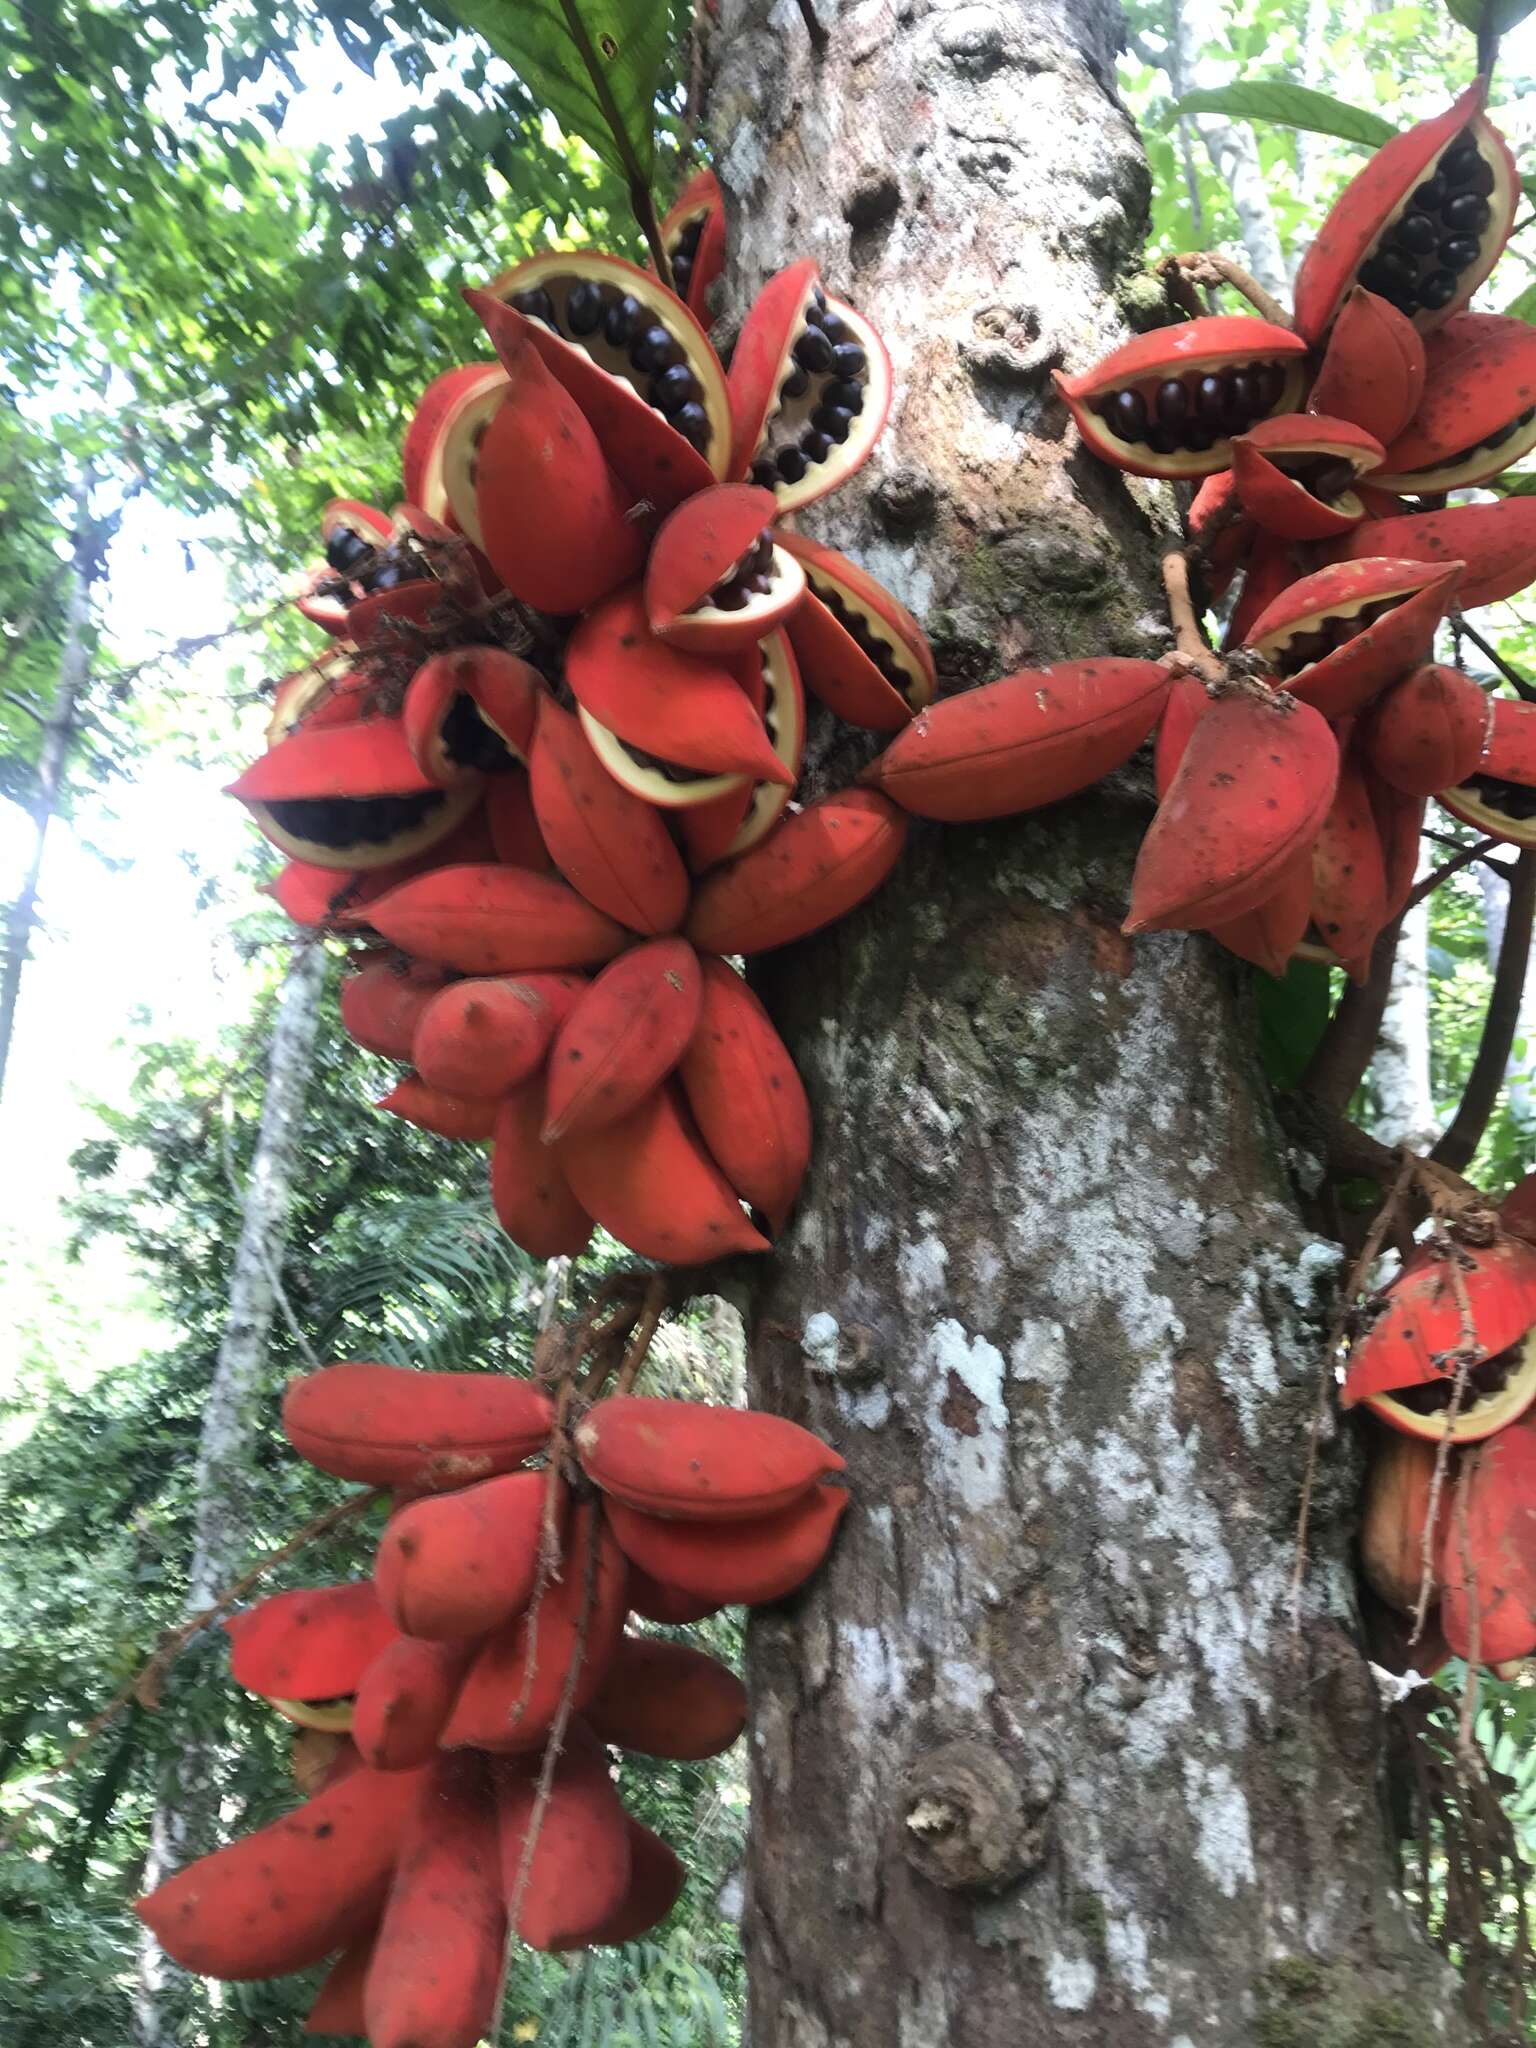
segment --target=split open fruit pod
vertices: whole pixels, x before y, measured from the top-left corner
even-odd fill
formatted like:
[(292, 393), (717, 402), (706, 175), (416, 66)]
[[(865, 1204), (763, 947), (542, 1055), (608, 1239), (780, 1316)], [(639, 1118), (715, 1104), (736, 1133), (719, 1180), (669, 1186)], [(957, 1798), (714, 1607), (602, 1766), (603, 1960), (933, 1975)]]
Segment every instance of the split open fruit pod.
[(1251, 431), (1261, 421), (1299, 411), (1305, 386), (1306, 342), (1290, 330), (1247, 316), (1212, 316), (1158, 329), (1136, 337), (1081, 375), (1052, 374), (1089, 447), (1104, 460), (1134, 474), (1172, 479), (1205, 477), (1232, 466), (1231, 436)]
[(1461, 564), (1440, 566), (1382, 557), (1337, 564), (1290, 583), (1254, 621), (1243, 644), (1263, 657), (1271, 673), (1285, 688), (1332, 719), (1358, 713), (1381, 691), (1428, 657), (1438, 623), (1453, 600)]
[(1380, 467), (1384, 452), (1380, 443), (1364, 429), (1342, 419), (1311, 413), (1280, 416), (1261, 421), (1231, 442), (1235, 488), (1244, 510), (1268, 532), (1293, 541), (1324, 539), (1347, 530), (1365, 516), (1365, 507), (1353, 488), (1360, 477)]
[(1488, 743), (1474, 773), (1463, 783), (1437, 794), (1436, 800), (1455, 817), (1502, 842), (1519, 846), (1536, 845), (1536, 705), (1518, 699), (1494, 698)]
[(772, 492), (750, 484), (726, 484), (693, 496), (676, 509), (659, 529), (649, 554), (643, 583), (650, 630), (676, 647), (699, 653), (729, 653), (746, 647), (783, 622), (804, 596), (805, 577), (797, 559), (776, 544), (771, 524), (777, 509)]
[(934, 700), (937, 673), (930, 645), (916, 619), (878, 581), (840, 552), (796, 534), (785, 534), (780, 544), (802, 564), (806, 587), (804, 600), (789, 617), (787, 628), (800, 664), (803, 683), (845, 722), (877, 731), (898, 731)]
[(661, 223), (661, 239), (672, 269), (673, 289), (702, 322), (708, 323), (708, 292), (725, 265), (726, 233), (723, 198), (714, 172), (704, 167), (689, 179)]
[(1522, 320), (1482, 315), (1460, 315), (1428, 340), (1425, 394), (1412, 420), (1386, 451), (1385, 461), (1372, 483), (1383, 490), (1413, 496), (1434, 495), (1487, 482), (1536, 447), (1536, 329)]
[(265, 1698), (284, 1717), (301, 1726), (341, 1734), (351, 1727), (353, 1699), (367, 1666), (396, 1639), (397, 1630), (378, 1599), (370, 1580), (277, 1594), (225, 1620), (231, 1640), (231, 1674), (237, 1684)]
[[(1362, 1402), (1383, 1421), (1405, 1434), (1461, 1444), (1478, 1442), (1509, 1426), (1536, 1402), (1536, 1247), (1503, 1239), (1488, 1247), (1455, 1247), (1447, 1257), (1427, 1248), (1418, 1252), (1387, 1292), (1381, 1316), (1353, 1349), (1341, 1396), (1346, 1408)], [(1463, 1342), (1462, 1319), (1448, 1258), (1457, 1259), (1469, 1306), (1475, 1362), (1468, 1372), (1462, 1407), (1447, 1429), (1447, 1413), (1457, 1377), (1457, 1357)]]

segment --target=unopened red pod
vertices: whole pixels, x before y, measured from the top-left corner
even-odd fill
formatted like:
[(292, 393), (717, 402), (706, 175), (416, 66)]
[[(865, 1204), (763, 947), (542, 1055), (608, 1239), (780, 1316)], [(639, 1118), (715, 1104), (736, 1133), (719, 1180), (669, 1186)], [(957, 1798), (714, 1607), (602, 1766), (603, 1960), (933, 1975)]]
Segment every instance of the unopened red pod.
[(909, 611), (871, 575), (838, 551), (798, 535), (784, 534), (780, 545), (803, 565), (807, 595), (788, 618), (787, 627), (805, 685), (846, 722), (879, 731), (901, 731), (936, 695), (936, 668), (928, 639)]
[(373, 1661), (359, 1684), (351, 1733), (364, 1762), (375, 1770), (394, 1771), (414, 1768), (432, 1758), (474, 1650), (470, 1641), (444, 1643), (399, 1636)]
[(1456, 1654), (1490, 1667), (1526, 1657), (1536, 1650), (1536, 1428), (1521, 1422), (1480, 1444), (1474, 1452), (1464, 1518), (1453, 1502), (1441, 1521), (1438, 1563), (1442, 1585), (1441, 1616), (1447, 1642)]
[(656, 939), (633, 948), (598, 975), (562, 1023), (549, 1054), (543, 1139), (547, 1145), (575, 1133), (594, 1131), (625, 1116), (653, 1092), (677, 1064), (695, 1034), (700, 1015), (702, 980), (699, 959), (686, 939)]
[(376, 1773), (360, 1767), (324, 1788), (298, 1810), (183, 1868), (135, 1906), (138, 1914), (173, 1960), (198, 1975), (236, 1981), (270, 1978), (305, 1969), (361, 1939), (379, 1917), (418, 1785), (419, 1773)]
[(1465, 1396), (1455, 1422), (1447, 1429), (1447, 1410), (1453, 1390), (1462, 1335), (1462, 1317), (1448, 1262), (1429, 1247), (1417, 1252), (1387, 1292), (1381, 1314), (1353, 1349), (1341, 1396), (1345, 1408), (1363, 1402), (1381, 1419), (1406, 1434), (1467, 1444), (1488, 1437), (1520, 1418), (1536, 1399), (1536, 1248), (1516, 1240), (1501, 1240), (1490, 1246), (1455, 1250), (1470, 1311), (1477, 1361), (1469, 1372)]
[(528, 773), (500, 773), (489, 780), (482, 808), (491, 840), (492, 857), (501, 862), (547, 873), (554, 865), (539, 829), (533, 806)]
[(586, 1720), (599, 1740), (628, 1750), (670, 1760), (701, 1761), (722, 1753), (739, 1738), (747, 1718), (747, 1696), (740, 1679), (718, 1660), (684, 1644), (657, 1638), (625, 1635), (604, 1683), (587, 1706)]
[(403, 1076), (386, 1095), (378, 1099), (374, 1106), (397, 1116), (419, 1128), (453, 1140), (475, 1142), (490, 1138), (495, 1124), (495, 1101), (479, 1096), (462, 1097), (431, 1086), (417, 1075)]
[[(696, 873), (750, 850), (773, 829), (791, 800), (792, 784), (742, 781), (709, 802), (677, 808), (676, 819), (691, 870)], [(774, 631), (734, 661), (739, 681), (760, 713), (778, 756), (793, 777), (799, 777), (805, 738), (805, 705), (796, 661), (786, 633)]]
[(1468, 675), (1442, 664), (1428, 662), (1383, 694), (1363, 732), (1362, 743), (1375, 774), (1407, 795), (1426, 797), (1466, 781), (1476, 771), (1491, 731), (1492, 714), (1490, 698)]
[(811, 1431), (776, 1415), (700, 1403), (618, 1394), (596, 1403), (576, 1428), (575, 1445), (584, 1471), (607, 1495), (650, 1514), (704, 1522), (747, 1520), (783, 1509), (827, 1475), (845, 1470), (845, 1460)]
[(744, 1213), (735, 1192), (707, 1151), (672, 1082), (664, 1082), (635, 1109), (618, 1121), (570, 1136), (551, 1149), (578, 1203), (619, 1241), (642, 1256), (674, 1264), (693, 1264), (735, 1252), (769, 1250), (769, 1246)]
[(1345, 294), (1331, 332), (1323, 361), (1308, 397), (1309, 409), (1357, 423), (1385, 446), (1406, 428), (1418, 407), (1424, 390), (1426, 369), (1425, 342), (1412, 322), (1390, 302), (1358, 285)]
[(376, 1927), (367, 1937), (343, 1951), (329, 1970), (306, 2017), (303, 2031), (307, 2034), (364, 2036), (367, 2032), (363, 2001), (365, 1981), (377, 1934)]
[(1288, 329), (1250, 316), (1221, 315), (1200, 318), (1138, 335), (1085, 372), (1075, 375), (1053, 372), (1053, 380), (1093, 454), (1133, 474), (1171, 478), (1200, 478), (1231, 467), (1231, 436), (1248, 430), (1261, 420), (1298, 410), (1305, 387), (1306, 341)]
[(682, 1058), (679, 1071), (684, 1093), (706, 1147), (737, 1193), (780, 1231), (797, 1195), (810, 1159), (812, 1131), (809, 1101), (792, 1058), (759, 1000), (724, 960), (709, 957), (702, 962), (702, 1003), (697, 1027)]
[(353, 1040), (367, 1050), (391, 1059), (410, 1061), (416, 1027), (431, 1000), (449, 978), (444, 969), (394, 956), (370, 960), (340, 983), (339, 1006), (342, 1024)]
[(1511, 496), (1498, 502), (1454, 505), (1443, 509), (1367, 519), (1327, 548), (1335, 561), (1380, 557), (1405, 557), (1430, 565), (1462, 564), (1455, 601), (1467, 611), (1520, 594), (1536, 576), (1536, 496)]
[[(717, 1613), (724, 1603), (691, 1595), (677, 1588), (665, 1586), (638, 1567), (631, 1555), (628, 1596), (632, 1613), (670, 1627), (686, 1626)], [(611, 1515), (618, 1503), (608, 1503), (606, 1510)]]
[(375, 1486), (414, 1489), (455, 1486), (515, 1467), (546, 1443), (555, 1413), (548, 1394), (528, 1381), (479, 1372), (427, 1372), (376, 1362), (343, 1362), (290, 1381), (284, 1395), (281, 1422), (291, 1444), (312, 1465), (335, 1476)]
[(516, 977), (472, 978), (453, 982), (430, 995), (416, 1020), (409, 1053), (424, 1082), (464, 1097), (498, 1098), (536, 1073), (542, 1065), (554, 1033), (588, 983), (580, 974), (534, 974)]
[(1355, 715), (1429, 656), (1438, 624), (1452, 604), (1459, 601), (1460, 564), (1437, 568), (1410, 560), (1373, 557), (1333, 565), (1290, 583), (1249, 628), (1244, 645), (1260, 656), (1285, 688), (1332, 719)]
[(1510, 844), (1523, 846), (1536, 844), (1536, 705), (1514, 698), (1493, 698), (1488, 743), (1473, 772), (1460, 783), (1438, 793), (1437, 799), (1446, 810), (1483, 833)]
[(368, 917), (380, 934), (416, 957), (471, 974), (498, 974), (565, 969), (602, 963), (624, 947), (625, 930), (560, 880), (515, 866), (460, 865), (433, 870), (398, 886), (372, 905)]
[(533, 1258), (579, 1255), (590, 1240), (594, 1221), (570, 1183), (564, 1160), (542, 1142), (545, 1090), (541, 1074), (511, 1090), (500, 1102), (493, 1139), (490, 1186), (497, 1219), (509, 1237)]
[[(1372, 1431), (1369, 1439), (1365, 1505), (1360, 1535), (1361, 1565), (1367, 1581), (1383, 1601), (1403, 1612), (1416, 1611), (1424, 1568), (1430, 1500), (1439, 1453), (1439, 1443), (1386, 1429)], [(1427, 1546), (1432, 1578), (1436, 1545), (1433, 1541)], [(1451, 1493), (1449, 1484), (1442, 1489), (1442, 1513)], [(1454, 1471), (1446, 1476), (1454, 1483)]]
[(879, 792), (855, 789), (828, 794), (788, 817), (751, 851), (706, 876), (698, 885), (685, 933), (701, 952), (749, 954), (790, 943), (847, 914), (886, 881), (904, 847), (907, 826), (903, 812)]
[(396, 1627), (380, 1604), (369, 1581), (295, 1590), (271, 1596), (224, 1621), (231, 1640), (231, 1676), (240, 1686), (266, 1697), (288, 1720), (324, 1731), (347, 1730), (352, 1722), (352, 1697), (371, 1662), (396, 1639)]
[(443, 1745), (512, 1753), (537, 1749), (542, 1745), (570, 1684), (573, 1709), (579, 1713), (601, 1684), (623, 1631), (627, 1568), (622, 1552), (591, 1505), (573, 1511), (558, 1575), (528, 1608), (482, 1641), (442, 1737)]
[(1382, 846), (1387, 888), (1387, 913), (1389, 921), (1400, 916), (1412, 892), (1417, 871), (1426, 800), (1410, 796), (1387, 783), (1367, 764), (1366, 780)]
[(1379, 469), (1385, 453), (1380, 442), (1365, 430), (1341, 419), (1311, 411), (1262, 420), (1247, 432), (1232, 438), (1232, 459), (1236, 491), (1245, 510), (1265, 531), (1291, 541), (1321, 540), (1348, 530), (1365, 516), (1365, 508), (1353, 487), (1360, 477)]
[(533, 803), (541, 833), (561, 874), (590, 902), (632, 930), (652, 935), (676, 929), (686, 914), (690, 884), (684, 863), (656, 807), (616, 782), (597, 757), (578, 719), (548, 698), (541, 708), (530, 776)]
[(1000, 817), (1055, 802), (1095, 782), (1130, 757), (1155, 726), (1170, 690), (1170, 674), (1160, 663), (1109, 657), (1018, 672), (928, 707), (865, 770), (862, 777), (912, 814), (954, 822)]
[(1296, 328), (1311, 343), (1323, 338), (1346, 292), (1357, 283), (1388, 300), (1423, 333), (1440, 324), (1467, 302), (1492, 268), (1509, 235), (1520, 186), (1505, 140), (1483, 114), (1488, 80), (1479, 77), (1444, 113), (1404, 131), (1379, 148), (1338, 198), (1305, 253), (1294, 284)]
[(506, 1930), (493, 1795), (487, 1760), (471, 1755), (440, 1756), (422, 1773), (366, 1980), (364, 2002), (370, 2048), (475, 2048), (492, 2023), (503, 1964)]
[(1230, 951), (1276, 977), (1283, 977), (1293, 955), (1302, 944), (1313, 913), (1313, 849), (1302, 847), (1270, 895), (1238, 918), (1210, 926), (1211, 935)]
[(424, 773), (444, 784), (465, 768), (504, 772), (510, 759), (527, 763), (539, 704), (546, 694), (542, 679), (529, 663), (500, 648), (477, 645), (434, 654), (416, 670), (406, 692), (400, 716), (407, 743)]
[(540, 1540), (548, 1510), (556, 1533), (562, 1532), (569, 1500), (566, 1488), (558, 1486), (551, 1502), (548, 1473), (516, 1472), (411, 1503), (394, 1516), (379, 1541), (373, 1576), (381, 1604), (402, 1630), (415, 1637), (442, 1641), (476, 1636), (501, 1625), (528, 1605), (537, 1577)]
[[(782, 1599), (799, 1587), (820, 1566), (850, 1499), (844, 1487), (816, 1484), (773, 1513), (740, 1520), (702, 1522), (665, 1517), (636, 1509), (613, 1497), (604, 1502), (615, 1535), (631, 1561), (652, 1582), (714, 1608), (723, 1605), (759, 1605)], [(665, 1621), (667, 1614), (657, 1615), (636, 1603), (636, 1610)]]
[(1210, 927), (1243, 915), (1273, 894), (1302, 850), (1310, 848), (1332, 801), (1338, 772), (1338, 746), (1324, 718), (1307, 704), (1244, 691), (1215, 702), (1193, 730), (1177, 770), (1139, 851), (1126, 927), (1127, 932)]
[(776, 544), (771, 524), (777, 510), (771, 491), (734, 482), (698, 494), (671, 512), (655, 538), (646, 565), (644, 587), (647, 615), (652, 632), (679, 647), (700, 653), (727, 653), (744, 649), (786, 619), (804, 597), (805, 576), (793, 553)]
[(632, 1872), (625, 1898), (613, 1915), (590, 1934), (585, 1945), (618, 1945), (640, 1938), (664, 1920), (674, 1907), (686, 1880), (685, 1866), (666, 1843), (643, 1824), (629, 1817), (628, 1828)]
[(703, 167), (689, 178), (661, 223), (661, 239), (671, 267), (674, 289), (703, 324), (709, 324), (708, 291), (724, 267), (726, 252), (726, 230), (723, 200), (714, 172)]
[(1334, 800), (1320, 826), (1313, 848), (1311, 920), (1316, 938), (1359, 984), (1368, 978), (1372, 947), (1387, 918), (1387, 882), (1383, 852), (1365, 778), (1358, 761), (1346, 752), (1341, 759)]
[(1536, 447), (1536, 329), (1524, 320), (1490, 315), (1461, 315), (1428, 340), (1428, 373), (1423, 401), (1409, 424), (1387, 449), (1380, 473), (1371, 480), (1382, 490), (1423, 497), (1486, 483)]
[(532, 1842), (530, 1838), (539, 1804), (539, 1774), (531, 1760), (503, 1759), (496, 1766), (498, 1819), (503, 1893), (519, 1937), (538, 1950), (554, 1950), (584, 1945), (620, 1910), (631, 1883), (631, 1853), (628, 1817), (615, 1789), (605, 1751), (582, 1720), (571, 1723)]
[(1159, 800), (1167, 791), (1195, 726), (1212, 702), (1204, 683), (1191, 674), (1173, 678), (1157, 725), (1154, 752), (1154, 784)]

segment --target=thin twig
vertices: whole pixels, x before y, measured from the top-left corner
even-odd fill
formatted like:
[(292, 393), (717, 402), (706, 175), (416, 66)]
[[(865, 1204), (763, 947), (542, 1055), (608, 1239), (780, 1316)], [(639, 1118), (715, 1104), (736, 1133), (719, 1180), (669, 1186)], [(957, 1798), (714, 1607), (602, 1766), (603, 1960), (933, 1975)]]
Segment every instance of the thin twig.
[(645, 1299), (620, 1370), (616, 1391), (622, 1395), (630, 1392), (646, 1358), (667, 1302), (667, 1288), (665, 1280), (659, 1272), (652, 1276), (647, 1288)]
[(1157, 267), (1161, 273), (1172, 272), (1197, 284), (1209, 286), (1224, 283), (1239, 291), (1265, 320), (1290, 331), (1294, 324), (1290, 313), (1243, 268), (1219, 252), (1191, 252), (1165, 257)]
[(1180, 547), (1167, 550), (1162, 557), (1161, 568), (1170, 623), (1178, 657), (1206, 681), (1220, 680), (1226, 672), (1221, 660), (1209, 647), (1197, 616), (1190, 587), (1190, 563), (1185, 551)]
[(1482, 862), (1508, 877), (1512, 871), (1505, 862), (1485, 860), (1488, 850), (1501, 842), (1487, 837), (1470, 847), (1462, 849), (1451, 859), (1433, 871), (1414, 887), (1404, 904), (1404, 917), (1445, 881), (1474, 862)]
[(1518, 1026), (1536, 913), (1536, 847), (1521, 850), (1511, 882), (1504, 933), (1478, 1049), (1454, 1118), (1430, 1153), (1431, 1158), (1459, 1170), (1470, 1162), (1491, 1118), (1503, 1082)]
[(1536, 700), (1536, 686), (1510, 665), (1479, 631), (1470, 625), (1461, 612), (1451, 614), (1453, 630), (1459, 635), (1471, 641), (1486, 657), (1501, 676), (1527, 701)]
[(1476, 1751), (1474, 1724), (1480, 1660), (1480, 1611), (1476, 1573), (1471, 1560), (1468, 1521), (1468, 1499), (1476, 1457), (1467, 1459), (1458, 1475), (1454, 1508), (1458, 1551), (1468, 1612), (1468, 1635), (1465, 1678), (1458, 1719), (1457, 1742), (1458, 1753), (1464, 1767), (1471, 1769)]
[(819, 58), (830, 45), (828, 31), (820, 19), (813, 0), (798, 0), (798, 6), (814, 51)]

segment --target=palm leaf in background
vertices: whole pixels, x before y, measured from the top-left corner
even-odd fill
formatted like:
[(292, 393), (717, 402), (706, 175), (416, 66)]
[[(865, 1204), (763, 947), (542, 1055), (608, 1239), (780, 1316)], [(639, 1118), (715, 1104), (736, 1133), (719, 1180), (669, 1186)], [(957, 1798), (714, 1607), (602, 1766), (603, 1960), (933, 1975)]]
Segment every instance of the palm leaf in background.
[(469, 1332), (505, 1321), (540, 1269), (501, 1232), (487, 1198), (447, 1199), (422, 1196), (369, 1207), (358, 1216), (333, 1278), (315, 1303), (317, 1346), (324, 1356), (347, 1356), (349, 1339), (362, 1330), (368, 1337), (369, 1355), (385, 1362), (437, 1369), (457, 1363)]

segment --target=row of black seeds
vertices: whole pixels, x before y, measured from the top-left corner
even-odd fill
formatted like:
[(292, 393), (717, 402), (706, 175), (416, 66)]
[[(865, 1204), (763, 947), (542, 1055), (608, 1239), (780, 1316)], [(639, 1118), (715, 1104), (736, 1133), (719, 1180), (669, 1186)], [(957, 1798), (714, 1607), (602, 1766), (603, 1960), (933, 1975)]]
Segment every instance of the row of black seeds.
[[(583, 278), (572, 287), (566, 299), (565, 316), (569, 336), (583, 342), (601, 336), (611, 349), (625, 352), (631, 372), (628, 380), (700, 453), (707, 453), (711, 438), (710, 420), (702, 403), (699, 382), (689, 365), (684, 345), (634, 296)], [(538, 286), (513, 295), (512, 308), (566, 338), (549, 292)]]
[(1308, 492), (1325, 504), (1331, 505), (1352, 487), (1356, 473), (1353, 463), (1346, 458), (1311, 451), (1289, 457), (1282, 452), (1274, 452), (1269, 459), (1286, 474), (1302, 485)]
[(700, 242), (708, 219), (707, 213), (701, 213), (686, 225), (676, 244), (669, 253), (675, 293), (686, 301)]
[(804, 398), (818, 376), (830, 379), (797, 442), (760, 456), (752, 465), (751, 480), (770, 489), (778, 482), (795, 483), (803, 479), (810, 467), (827, 459), (834, 445), (845, 444), (864, 405), (868, 357), (845, 323), (828, 309), (825, 291), (818, 285), (805, 311), (806, 324), (791, 350), (794, 366), (779, 385), (780, 400)]
[[(1489, 1398), (1504, 1390), (1512, 1373), (1520, 1363), (1523, 1345), (1519, 1343), (1479, 1363), (1468, 1374), (1462, 1413), (1470, 1412), (1480, 1400)], [(1440, 1379), (1392, 1390), (1392, 1398), (1416, 1413), (1428, 1415), (1440, 1412), (1449, 1405), (1455, 1387), (1457, 1374), (1448, 1370)]]
[(1243, 432), (1278, 409), (1287, 388), (1288, 374), (1285, 364), (1272, 362), (1168, 378), (1154, 385), (1125, 387), (1099, 397), (1095, 409), (1121, 440), (1148, 446), (1161, 455), (1183, 450), (1200, 453), (1209, 450), (1217, 440)]
[(1443, 154), (1434, 173), (1414, 190), (1405, 209), (1359, 272), (1359, 282), (1411, 317), (1418, 310), (1440, 311), (1460, 294), (1459, 276), (1479, 259), (1482, 234), (1492, 220), (1489, 200), (1495, 181), (1494, 168), (1482, 155), (1475, 137), (1467, 132)]
[(518, 764), (498, 734), (481, 716), (472, 699), (462, 692), (455, 699), (441, 727), (442, 742), (448, 757), (457, 764), (486, 773), (508, 772)]
[(828, 609), (888, 682), (905, 698), (911, 686), (911, 677), (898, 659), (893, 644), (875, 631), (868, 617), (854, 605), (850, 605), (832, 583), (818, 578), (807, 570), (807, 581), (812, 592)]
[(384, 549), (365, 539), (350, 527), (336, 526), (328, 534), (325, 553), (327, 563), (342, 580), (329, 594), (352, 598), (351, 584), (356, 584), (366, 592), (384, 591), (426, 573), (424, 569), (418, 568), (408, 552), (397, 545)]
[(1469, 461), (1483, 450), (1496, 450), (1521, 429), (1536, 421), (1536, 406), (1532, 406), (1511, 420), (1489, 437), (1427, 466), (1435, 470), (1459, 465)]
[(1354, 638), (1398, 606), (1403, 600), (1401, 596), (1392, 596), (1364, 606), (1357, 615), (1328, 615), (1314, 631), (1293, 638), (1275, 657), (1275, 671), (1282, 676), (1292, 676)]
[(1502, 815), (1522, 821), (1536, 817), (1536, 786), (1502, 779), (1477, 773), (1470, 778), (1470, 785), (1488, 808)]
[(772, 585), (771, 569), (774, 544), (770, 530), (764, 529), (753, 547), (701, 601), (696, 609), (711, 608), (728, 611), (739, 611), (748, 605), (753, 595), (767, 595)]
[(417, 794), (360, 798), (326, 797), (269, 801), (266, 807), (277, 824), (292, 836), (339, 850), (358, 844), (381, 845), (414, 828), (446, 800), (440, 791), (426, 791)]

